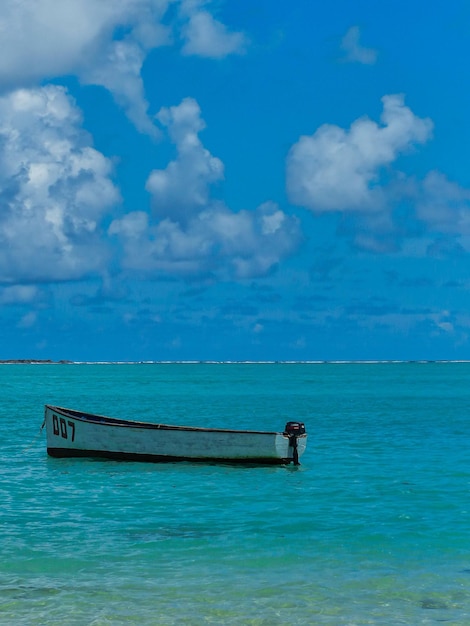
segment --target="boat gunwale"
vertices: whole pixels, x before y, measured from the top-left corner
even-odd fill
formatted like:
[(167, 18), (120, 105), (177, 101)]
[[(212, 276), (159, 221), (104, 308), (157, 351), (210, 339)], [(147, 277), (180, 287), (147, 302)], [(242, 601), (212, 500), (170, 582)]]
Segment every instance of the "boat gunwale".
[[(168, 430), (198, 432), (213, 432), (262, 435), (279, 435), (285, 437), (289, 436), (285, 432), (275, 431), (263, 431), (215, 428), (196, 427), (162, 424), (117, 418), (108, 417), (103, 415), (90, 413), (53, 405), (45, 404), (45, 410), (49, 409), (53, 412), (57, 413), (72, 419), (99, 426), (109, 426), (127, 428), (136, 428), (154, 430)], [(307, 437), (307, 432), (297, 437)]]
[(209, 457), (203, 456), (199, 457), (172, 455), (166, 455), (147, 453), (140, 453), (103, 450), (94, 450), (75, 448), (48, 447), (47, 450), (48, 455), (54, 458), (88, 458), (100, 460), (144, 462), (161, 463), (170, 463), (183, 462), (207, 464), (221, 464), (233, 466), (257, 466), (261, 465), (270, 466), (285, 466), (290, 464), (293, 459), (286, 457)]

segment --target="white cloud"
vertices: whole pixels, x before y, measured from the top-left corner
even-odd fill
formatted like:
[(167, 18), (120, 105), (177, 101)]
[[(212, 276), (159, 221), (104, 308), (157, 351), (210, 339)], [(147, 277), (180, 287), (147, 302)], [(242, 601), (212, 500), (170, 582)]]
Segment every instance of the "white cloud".
[(99, 61), (89, 67), (84, 68), (79, 75), (84, 84), (92, 84), (102, 86), (109, 90), (113, 95), (116, 101), (124, 110), (137, 129), (142, 132), (156, 137), (158, 133), (157, 129), (147, 114), (148, 104), (144, 95), (144, 86), (140, 74), (145, 56), (144, 50), (137, 44), (131, 41), (109, 42), (107, 49), (103, 51)]
[[(176, 0), (14, 0), (4, 0), (0, 5), (0, 35), (2, 42), (2, 54), (0, 58), (0, 94), (22, 87), (32, 87), (45, 80), (72, 74), (77, 76), (83, 84), (93, 84), (102, 86), (109, 90), (139, 131), (156, 135), (157, 130), (148, 115), (141, 70), (148, 53), (154, 48), (172, 43), (172, 23), (164, 24), (168, 9)], [(179, 2), (185, 40), (184, 53), (219, 58), (241, 50), (246, 41), (241, 33), (231, 33), (206, 10), (200, 8), (200, 2)]]
[(359, 41), (360, 39), (360, 30), (358, 26), (352, 26), (347, 32), (343, 38), (340, 46), (345, 53), (345, 60), (349, 62), (355, 62), (363, 64), (371, 65), (375, 63), (377, 59), (377, 51), (371, 48), (367, 48), (361, 45)]
[(103, 155), (92, 147), (89, 136), (81, 128), (81, 113), (63, 88), (54, 85), (30, 90), (20, 89), (0, 98), (0, 242), (3, 252), (0, 256), (0, 283), (38, 280), (49, 281), (76, 279), (101, 269), (106, 259), (106, 252), (101, 240), (100, 223), (106, 211), (119, 200), (119, 195), (111, 180), (111, 164)]
[(403, 248), (405, 254), (413, 256), (456, 257), (470, 251), (470, 191), (451, 181), (443, 174), (437, 171), (431, 171), (421, 180), (412, 178), (400, 180), (387, 191), (389, 203), (386, 211), (357, 213), (350, 212), (342, 217), (340, 230), (341, 234), (348, 236), (355, 247), (377, 254), (393, 252)]
[(210, 185), (223, 179), (223, 164), (218, 158), (214, 157), (204, 148), (197, 134), (206, 126), (200, 116), (200, 108), (195, 100), (187, 98), (178, 106), (162, 109), (157, 117), (168, 129), (170, 137), (176, 145), (178, 158), (170, 163), (165, 170), (154, 170), (149, 176), (146, 187), (152, 195), (152, 204), (155, 215), (161, 218), (167, 217), (175, 221), (183, 222), (194, 213), (199, 211), (207, 205)]
[(194, 10), (194, 3), (185, 3), (190, 8), (188, 12), (189, 16), (187, 24), (182, 28), (182, 34), (185, 41), (182, 51), (184, 55), (196, 55), (204, 57), (217, 58), (222, 58), (234, 53), (243, 53), (247, 45), (247, 40), (245, 34), (238, 32), (229, 32), (225, 25), (215, 19), (208, 11), (202, 10)]
[(417, 202), (416, 209), (418, 218), (423, 221), (432, 232), (444, 234), (459, 235), (470, 235), (470, 191), (449, 180), (441, 173), (434, 171), (429, 173), (423, 181), (421, 194)]
[(109, 231), (110, 235), (117, 235), (123, 244), (125, 254), (124, 267), (143, 276), (159, 276), (167, 274), (185, 277), (194, 277), (212, 275), (222, 279), (255, 277), (265, 275), (283, 258), (292, 253), (299, 243), (300, 235), (297, 220), (282, 213), (284, 219), (276, 230), (265, 234), (265, 222), (279, 211), (276, 205), (263, 205), (254, 211), (232, 212), (224, 206), (215, 204), (194, 216), (184, 225), (165, 219), (157, 224), (152, 223), (144, 212), (129, 213), (124, 218), (112, 221)]
[(159, 115), (177, 149), (177, 158), (165, 169), (152, 172), (146, 185), (152, 196), (153, 217), (143, 212), (134, 212), (112, 222), (108, 232), (120, 239), (125, 252), (124, 266), (128, 269), (147, 275), (169, 274), (185, 276), (216, 275), (224, 278), (236, 276), (242, 278), (266, 274), (281, 259), (289, 255), (298, 245), (300, 238), (299, 226), (296, 219), (285, 214), (273, 203), (267, 203), (252, 211), (233, 212), (211, 198), (210, 187), (223, 177), (223, 164), (204, 147), (197, 134), (205, 127), (197, 102), (186, 98), (179, 106), (161, 110)]
[(294, 203), (318, 212), (329, 211), (370, 211), (382, 208), (384, 203), (384, 192), (380, 184), (380, 175), (384, 168), (391, 165), (401, 153), (408, 151), (414, 144), (426, 142), (432, 134), (432, 120), (419, 118), (405, 105), (403, 95), (390, 95), (382, 97), (383, 107), (380, 125), (365, 117), (355, 120), (348, 131), (333, 125), (323, 125), (311, 136), (302, 136), (289, 152), (287, 160), (287, 187), (290, 200)]
[[(126, 111), (139, 130), (153, 133), (155, 129), (146, 114), (147, 106), (144, 96), (140, 72), (145, 55), (153, 48), (169, 41), (168, 30), (160, 23), (169, 5), (169, 0), (71, 0), (21, 0), (5, 0), (0, 6), (0, 31), (2, 38), (2, 54), (0, 60), (0, 90), (8, 90), (24, 86), (29, 87), (43, 80), (68, 74), (75, 74), (85, 83), (101, 85), (110, 90)], [(126, 35), (119, 37), (119, 32)]]
[(21, 2), (14, 0), (4, 0), (0, 6), (0, 29), (2, 40), (2, 54), (0, 58), (0, 79), (2, 87), (16, 87), (73, 71), (80, 65), (83, 55), (87, 55), (100, 39), (103, 27), (112, 22), (112, 7), (107, 2), (97, 3), (92, 0), (62, 0), (58, 3), (54, 0), (25, 0)]

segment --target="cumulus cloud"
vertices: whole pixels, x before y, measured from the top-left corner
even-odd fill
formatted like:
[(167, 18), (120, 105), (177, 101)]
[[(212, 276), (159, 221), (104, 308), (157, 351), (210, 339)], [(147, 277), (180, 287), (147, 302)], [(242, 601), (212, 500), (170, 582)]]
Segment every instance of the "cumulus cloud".
[(434, 170), (426, 176), (422, 185), (422, 192), (417, 202), (417, 215), (429, 228), (433, 232), (449, 235), (470, 235), (470, 191), (449, 180), (445, 175)]
[(200, 116), (200, 108), (195, 100), (187, 98), (178, 106), (162, 109), (157, 117), (168, 129), (169, 136), (176, 145), (177, 151), (177, 159), (169, 163), (165, 170), (154, 170), (149, 176), (146, 187), (152, 195), (152, 204), (155, 215), (162, 218), (166, 217), (180, 222), (186, 219), (206, 206), (208, 201), (210, 185), (223, 179), (223, 163), (217, 158), (212, 156), (208, 150), (204, 148), (198, 136), (199, 132), (206, 126)]
[[(148, 105), (141, 76), (141, 68), (151, 49), (171, 43), (173, 38), (171, 20), (167, 19), (168, 8), (176, 3), (172, 0), (66, 0), (4, 0), (0, 5), (0, 34), (2, 41), (2, 54), (0, 58), (0, 94), (22, 87), (32, 87), (45, 80), (72, 74), (77, 76), (83, 84), (95, 84), (108, 89), (139, 131), (155, 135), (157, 131), (147, 113)], [(180, 18), (175, 22), (183, 26), (184, 53), (219, 58), (241, 50), (244, 42), (243, 35), (230, 32), (196, 1), (179, 2)]]
[(358, 26), (352, 26), (347, 32), (343, 38), (341, 43), (341, 47), (345, 54), (344, 60), (348, 62), (354, 62), (369, 65), (373, 65), (377, 59), (377, 51), (371, 48), (366, 48), (360, 44), (360, 30)]
[(429, 256), (440, 257), (457, 257), (470, 251), (470, 190), (465, 188), (450, 180), (443, 174), (437, 171), (431, 171), (426, 176), (423, 181), (415, 185), (415, 204), (416, 216), (426, 235), (428, 243), (426, 251)]
[(145, 56), (153, 48), (168, 42), (168, 29), (160, 23), (169, 5), (169, 0), (118, 0), (120, 2), (87, 0), (21, 0), (5, 0), (0, 7), (0, 30), (3, 44), (0, 62), (0, 90), (8, 90), (20, 87), (29, 87), (43, 80), (70, 74), (76, 74), (84, 84), (97, 84), (109, 89), (140, 131), (154, 133), (155, 129), (146, 113), (147, 108), (140, 73)]
[(82, 83), (103, 86), (112, 93), (116, 101), (123, 109), (131, 121), (140, 132), (156, 137), (159, 133), (153, 122), (147, 115), (148, 104), (144, 95), (144, 86), (140, 74), (145, 56), (144, 50), (137, 44), (131, 41), (119, 41), (110, 43), (98, 62), (82, 70), (80, 76)]
[(125, 254), (124, 264), (127, 269), (147, 275), (169, 274), (190, 277), (205, 275), (216, 275), (223, 278), (236, 277), (244, 278), (266, 274), (283, 258), (292, 253), (301, 240), (298, 220), (287, 215), (273, 203), (265, 203), (253, 211), (232, 212), (222, 203), (211, 199), (210, 187), (222, 178), (223, 164), (204, 147), (199, 138), (199, 133), (204, 127), (198, 104), (193, 99), (185, 99), (179, 106), (161, 110), (159, 115), (177, 149), (177, 158), (165, 169), (151, 172), (146, 186), (152, 195), (152, 216), (142, 211), (136, 211), (112, 222), (108, 231), (121, 241)]
[(409, 243), (404, 249), (414, 256), (428, 255), (441, 258), (450, 256), (457, 257), (470, 251), (470, 190), (450, 180), (441, 172), (431, 171), (422, 180), (411, 178), (400, 182), (387, 191), (389, 198), (389, 205), (386, 210), (377, 212), (345, 212), (340, 222), (339, 232), (349, 238), (354, 247), (374, 253), (388, 253), (398, 251), (407, 239)]
[(200, 212), (185, 225), (166, 219), (154, 225), (145, 212), (135, 212), (112, 222), (109, 231), (111, 235), (117, 235), (123, 243), (125, 255), (124, 267), (145, 276), (161, 276), (166, 274), (184, 277), (216, 276), (223, 279), (246, 278), (265, 275), (283, 258), (293, 252), (298, 244), (300, 237), (297, 221), (287, 216), (274, 205), (261, 205), (254, 211), (242, 211), (235, 214), (222, 205), (215, 205)]
[(381, 209), (385, 203), (384, 193), (379, 183), (382, 171), (393, 163), (401, 153), (408, 151), (415, 143), (424, 143), (430, 138), (433, 126), (431, 120), (419, 118), (405, 105), (403, 95), (390, 95), (382, 97), (383, 109), (380, 125), (368, 118), (355, 120), (348, 131), (333, 125), (322, 125), (312, 136), (302, 136), (289, 152), (287, 160), (287, 188), (290, 200), (296, 204), (318, 212), (331, 211), (371, 211)]
[(0, 29), (2, 40), (2, 54), (0, 60), (0, 83), (3, 89), (16, 87), (75, 71), (83, 62), (83, 56), (88, 56), (92, 48), (96, 47), (107, 24), (112, 28), (112, 8), (109, 2), (96, 3), (92, 0), (63, 0), (59, 3), (54, 0), (4, 0), (0, 6)]
[(182, 5), (182, 14), (187, 16), (187, 21), (182, 30), (182, 35), (185, 42), (181, 52), (186, 55), (195, 55), (212, 58), (222, 58), (234, 53), (243, 53), (247, 45), (247, 38), (243, 33), (237, 32), (230, 32), (224, 24), (217, 20), (206, 10), (199, 8), (200, 2), (197, 0), (186, 0)]
[(0, 98), (0, 241), (2, 252), (0, 256), (0, 282), (4, 283), (77, 279), (100, 270), (106, 260), (106, 252), (101, 240), (101, 221), (109, 208), (119, 201), (119, 194), (111, 179), (111, 163), (99, 152), (92, 147), (90, 137), (82, 130), (80, 112), (65, 90), (57, 85), (28, 90), (20, 89)]

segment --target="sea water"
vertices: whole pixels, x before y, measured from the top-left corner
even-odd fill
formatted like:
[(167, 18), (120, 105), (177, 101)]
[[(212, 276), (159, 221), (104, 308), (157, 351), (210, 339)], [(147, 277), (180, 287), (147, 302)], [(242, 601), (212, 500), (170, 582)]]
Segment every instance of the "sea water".
[[(1, 365), (0, 446), (0, 623), (11, 625), (257, 625), (387, 625), (470, 624), (470, 363), (280, 364), (197, 364), (101, 364)], [(46, 456), (45, 432), (39, 434), (45, 402), (118, 417), (201, 426), (282, 430), (287, 420), (304, 420), (310, 437), (300, 467), (243, 467), (190, 463), (149, 464), (88, 459), (53, 459)]]

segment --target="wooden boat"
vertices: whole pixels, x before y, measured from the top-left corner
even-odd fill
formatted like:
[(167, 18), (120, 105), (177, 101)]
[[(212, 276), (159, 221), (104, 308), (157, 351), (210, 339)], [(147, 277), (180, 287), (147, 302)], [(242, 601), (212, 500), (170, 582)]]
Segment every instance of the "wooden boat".
[(160, 462), (165, 461), (195, 461), (264, 464), (299, 464), (299, 459), (305, 450), (307, 438), (304, 424), (300, 422), (287, 422), (284, 432), (274, 432), (204, 428), (176, 426), (113, 418), (46, 404), (44, 421), (47, 435), (47, 453), (53, 457), (101, 457), (113, 459)]

